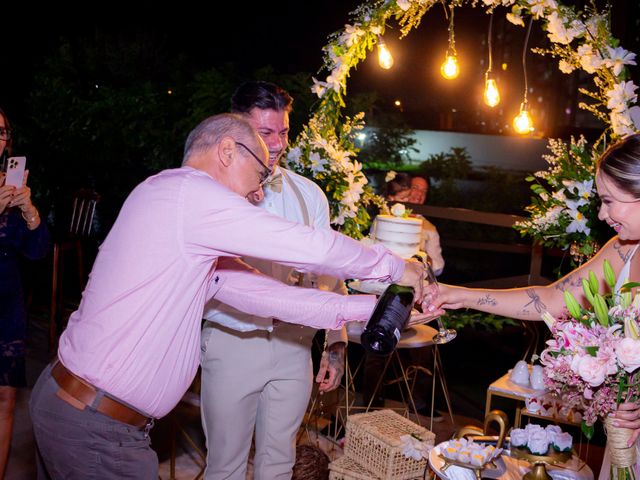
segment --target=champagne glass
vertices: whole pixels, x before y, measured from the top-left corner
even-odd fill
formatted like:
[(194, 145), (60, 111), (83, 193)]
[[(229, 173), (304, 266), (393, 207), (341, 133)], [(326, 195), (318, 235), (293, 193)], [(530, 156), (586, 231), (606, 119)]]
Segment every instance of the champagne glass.
[[(438, 331), (431, 340), (436, 344), (442, 344), (447, 343), (453, 340), (457, 335), (456, 330), (445, 327), (442, 320), (440, 316), (436, 318), (438, 325)], [(425, 278), (429, 284), (437, 286), (438, 283), (436, 277), (435, 273), (432, 268), (430, 261), (425, 262), (426, 272), (426, 276)]]

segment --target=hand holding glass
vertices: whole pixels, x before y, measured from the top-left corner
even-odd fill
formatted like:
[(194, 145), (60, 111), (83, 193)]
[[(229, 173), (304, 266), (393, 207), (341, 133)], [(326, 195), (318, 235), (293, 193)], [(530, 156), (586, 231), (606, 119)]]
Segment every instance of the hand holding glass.
[[(446, 329), (442, 321), (441, 316), (437, 317), (438, 328), (438, 332), (434, 336), (432, 340), (435, 344), (442, 344), (447, 343), (454, 339), (457, 335), (456, 330), (452, 329)], [(436, 276), (429, 262), (427, 262), (425, 266), (426, 266), (426, 274), (425, 279), (429, 285), (435, 285), (437, 288), (437, 281)]]

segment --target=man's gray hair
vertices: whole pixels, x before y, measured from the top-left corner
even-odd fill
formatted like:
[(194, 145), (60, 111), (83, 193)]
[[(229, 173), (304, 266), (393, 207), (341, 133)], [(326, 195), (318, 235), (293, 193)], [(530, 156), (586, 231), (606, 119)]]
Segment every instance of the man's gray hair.
[(182, 166), (186, 164), (191, 156), (208, 151), (219, 143), (223, 137), (228, 136), (243, 142), (247, 142), (250, 138), (257, 142), (257, 135), (252, 127), (243, 115), (231, 113), (223, 113), (206, 118), (190, 132), (185, 143)]

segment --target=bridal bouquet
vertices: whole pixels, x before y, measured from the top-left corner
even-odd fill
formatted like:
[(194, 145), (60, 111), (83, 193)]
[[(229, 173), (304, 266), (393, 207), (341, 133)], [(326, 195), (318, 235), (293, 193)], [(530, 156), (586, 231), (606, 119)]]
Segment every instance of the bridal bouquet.
[[(599, 419), (604, 421), (610, 450), (612, 454), (612, 478), (636, 478), (631, 468), (636, 463), (635, 448), (627, 448), (627, 441), (632, 431), (613, 426), (609, 414), (613, 413), (620, 403), (638, 399), (640, 392), (640, 295), (632, 298), (631, 289), (640, 285), (636, 283), (626, 283), (618, 294), (613, 292), (616, 281), (615, 275), (609, 263), (604, 261), (604, 278), (609, 288), (609, 292), (600, 292), (598, 280), (593, 272), (589, 272), (589, 278), (582, 281), (584, 293), (590, 304), (589, 308), (583, 308), (568, 290), (564, 294), (568, 315), (557, 319), (545, 312), (543, 319), (550, 328), (553, 336), (541, 354), (540, 361), (544, 367), (545, 387), (568, 407), (577, 407), (584, 411), (582, 430), (587, 438), (591, 438), (594, 432), (594, 424)], [(620, 450), (612, 442), (622, 434), (627, 435), (620, 440)], [(617, 453), (623, 458), (617, 460)]]

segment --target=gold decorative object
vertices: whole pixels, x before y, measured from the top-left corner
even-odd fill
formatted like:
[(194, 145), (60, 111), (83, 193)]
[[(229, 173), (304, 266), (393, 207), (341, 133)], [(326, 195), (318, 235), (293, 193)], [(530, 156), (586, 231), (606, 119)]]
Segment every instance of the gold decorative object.
[[(506, 413), (500, 410), (493, 410), (485, 416), (484, 422), (484, 426), (482, 430), (478, 427), (473, 425), (467, 425), (461, 428), (456, 434), (456, 438), (470, 438), (477, 442), (496, 441), (496, 448), (502, 448), (506, 435), (509, 424), (509, 420)], [(488, 437), (488, 426), (494, 422), (498, 424), (499, 436)]]
[(526, 480), (551, 480), (552, 477), (549, 476), (546, 470), (546, 465), (557, 465), (565, 463), (572, 458), (573, 451), (563, 452), (558, 452), (552, 448), (549, 449), (546, 455), (539, 455), (531, 453), (527, 450), (515, 447), (512, 446), (510, 451), (513, 458), (521, 459), (527, 461), (533, 465), (532, 470), (523, 477)]
[(524, 476), (524, 480), (552, 480), (552, 477), (546, 472), (545, 463), (543, 462), (536, 462), (533, 467), (531, 471)]

